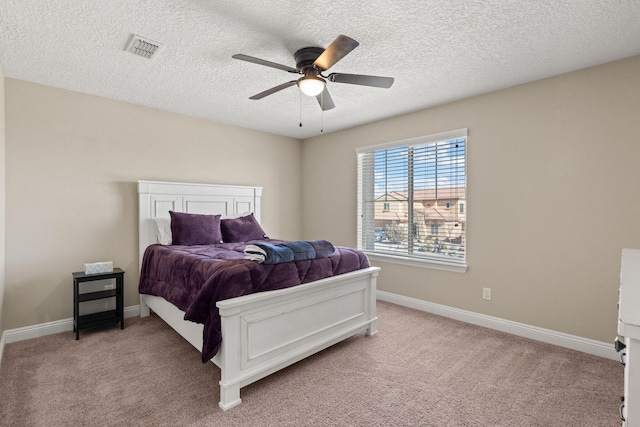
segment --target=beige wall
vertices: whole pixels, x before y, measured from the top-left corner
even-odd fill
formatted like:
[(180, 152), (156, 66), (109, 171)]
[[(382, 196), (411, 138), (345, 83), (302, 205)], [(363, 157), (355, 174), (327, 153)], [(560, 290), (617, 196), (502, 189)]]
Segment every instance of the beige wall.
[[(640, 143), (636, 126), (640, 112), (640, 60), (639, 56), (496, 92), (348, 130), (316, 137), (303, 142), (303, 237), (308, 238), (325, 238), (342, 245), (356, 245), (356, 161), (355, 148), (468, 127), (468, 273), (462, 274), (381, 263), (382, 271), (378, 283), (381, 290), (610, 343), (616, 332), (617, 312), (616, 308), (621, 248), (640, 247)], [(482, 300), (482, 287), (492, 287), (492, 301)], [(614, 200), (613, 205), (600, 200)]]
[[(621, 248), (640, 247), (640, 167), (640, 146), (633, 125), (640, 113), (640, 56), (303, 141), (271, 135), (120, 102), (6, 78), (3, 86), (6, 111), (6, 256), (3, 308), (0, 328), (9, 329), (72, 317), (70, 272), (82, 270), (82, 263), (109, 259), (127, 271), (125, 305), (137, 305), (137, 205), (135, 181), (143, 179), (264, 185), (263, 225), (272, 235), (285, 238), (325, 238), (341, 245), (356, 245), (356, 165), (355, 148), (465, 127), (469, 129), (468, 160), (468, 273), (460, 274), (383, 263), (378, 287), (385, 291), (607, 342), (615, 335), (617, 291)], [(492, 287), (493, 301), (482, 301), (482, 287)], [(596, 202), (615, 199), (615, 204)]]
[(138, 305), (137, 216), (136, 182), (141, 179), (263, 186), (262, 225), (271, 235), (288, 239), (301, 238), (301, 144), (299, 140), (259, 132), (107, 99), (6, 78), (5, 82), (6, 106), (6, 289), (3, 315), (5, 330), (72, 317), (72, 271), (81, 271), (85, 262), (111, 260), (125, 271), (125, 306)]
[(0, 64), (0, 336), (5, 329), (3, 321), (3, 305), (5, 289), (5, 179), (5, 171), (6, 167), (5, 162), (5, 101), (4, 74), (2, 64)]

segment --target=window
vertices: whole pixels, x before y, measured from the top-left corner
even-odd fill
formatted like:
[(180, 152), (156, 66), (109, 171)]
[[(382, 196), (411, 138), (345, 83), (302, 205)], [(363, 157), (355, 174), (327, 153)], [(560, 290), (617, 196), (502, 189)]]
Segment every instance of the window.
[[(466, 129), (459, 130), (376, 146), (357, 149), (358, 163), (358, 247), (366, 252), (369, 257), (455, 271), (466, 271), (466, 216), (464, 206), (466, 202)], [(446, 209), (452, 205), (459, 205), (460, 209)], [(389, 201), (393, 201), (391, 210)]]

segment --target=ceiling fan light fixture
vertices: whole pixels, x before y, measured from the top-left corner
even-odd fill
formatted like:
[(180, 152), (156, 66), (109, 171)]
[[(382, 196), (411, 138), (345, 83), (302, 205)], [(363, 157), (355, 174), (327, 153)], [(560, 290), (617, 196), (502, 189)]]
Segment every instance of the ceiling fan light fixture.
[(324, 79), (316, 76), (306, 76), (301, 78), (297, 81), (297, 85), (304, 94), (308, 96), (314, 97), (318, 95), (324, 91), (326, 83)]

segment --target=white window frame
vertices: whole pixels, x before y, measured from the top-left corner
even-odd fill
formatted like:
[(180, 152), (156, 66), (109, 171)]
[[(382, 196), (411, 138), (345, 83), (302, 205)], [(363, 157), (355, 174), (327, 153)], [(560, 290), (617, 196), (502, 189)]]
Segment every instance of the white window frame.
[[(372, 146), (357, 148), (356, 152), (358, 159), (358, 219), (357, 235), (358, 248), (364, 251), (371, 260), (389, 262), (401, 264), (463, 273), (467, 271), (467, 250), (468, 246), (467, 242), (468, 228), (466, 222), (464, 231), (465, 241), (463, 258), (445, 257), (441, 256), (431, 257), (422, 257), (399, 254), (390, 254), (371, 250), (371, 238), (375, 239), (372, 209), (370, 201), (373, 197), (374, 191), (374, 185), (373, 178), (365, 177), (365, 170), (363, 164), (364, 157), (376, 151), (401, 147), (407, 147), (448, 141), (465, 137), (465, 176), (464, 183), (466, 204), (467, 181), (466, 177), (467, 163), (466, 155), (468, 145), (467, 128), (457, 130)], [(465, 209), (465, 217), (468, 218), (468, 209)], [(370, 233), (365, 234), (368, 229)], [(365, 240), (369, 243), (367, 247)]]

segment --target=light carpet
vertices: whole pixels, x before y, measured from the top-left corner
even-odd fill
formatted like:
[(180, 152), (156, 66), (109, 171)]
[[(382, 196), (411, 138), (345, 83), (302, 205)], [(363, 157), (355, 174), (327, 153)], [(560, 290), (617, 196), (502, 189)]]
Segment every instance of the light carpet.
[(83, 331), (77, 342), (72, 331), (6, 345), (0, 369), (0, 424), (8, 426), (441, 426), (621, 426), (618, 414), (619, 398), (623, 391), (623, 367), (618, 362), (538, 342), (384, 302), (378, 302), (379, 332), (374, 337), (356, 336), (242, 389), (240, 406), (225, 412), (218, 408), (220, 371), (214, 364), (201, 364), (199, 352), (155, 316), (127, 319), (124, 331), (117, 328)]

